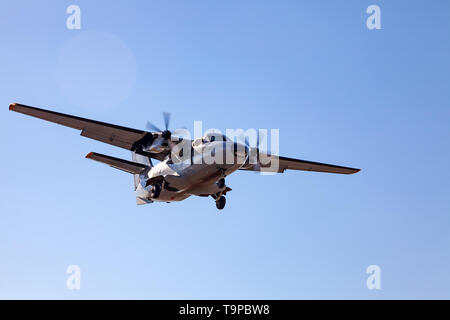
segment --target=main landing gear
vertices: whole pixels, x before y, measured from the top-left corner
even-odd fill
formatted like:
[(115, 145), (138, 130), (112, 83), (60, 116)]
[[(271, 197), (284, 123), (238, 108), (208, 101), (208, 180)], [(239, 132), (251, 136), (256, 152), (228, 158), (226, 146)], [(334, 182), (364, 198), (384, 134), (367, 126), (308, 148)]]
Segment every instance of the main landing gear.
[[(226, 202), (226, 198), (223, 196), (226, 194), (226, 190), (222, 190), (214, 196), (213, 197), (216, 201), (216, 205), (217, 209), (222, 210), (225, 206)], [(222, 177), (216, 182), (217, 186), (219, 189), (223, 189), (225, 186), (225, 179)]]
[(157, 199), (159, 196), (161, 192), (161, 185), (157, 184), (154, 184), (151, 189), (151, 196), (153, 199)]
[(231, 188), (227, 187), (225, 183), (225, 176), (223, 173), (222, 178), (221, 178), (216, 182), (218, 189), (219, 187), (219, 192), (215, 194), (211, 195), (215, 200), (217, 209), (221, 210), (224, 209), (224, 208), (226, 204), (226, 200), (225, 196), (230, 190), (231, 192)]

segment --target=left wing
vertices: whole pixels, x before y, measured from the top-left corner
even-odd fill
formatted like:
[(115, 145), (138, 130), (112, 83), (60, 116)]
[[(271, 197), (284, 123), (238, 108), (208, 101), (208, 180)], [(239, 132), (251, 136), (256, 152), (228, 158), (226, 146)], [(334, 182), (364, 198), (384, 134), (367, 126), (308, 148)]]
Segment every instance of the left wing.
[[(82, 136), (97, 140), (109, 144), (133, 151), (138, 151), (142, 150), (143, 146), (149, 146), (159, 135), (159, 133), (153, 133), (141, 130), (130, 128), (93, 120), (83, 118), (65, 114), (15, 103), (14, 103), (9, 106), (9, 110), (25, 114), (75, 129), (80, 130)], [(158, 155), (153, 157), (158, 159)]]

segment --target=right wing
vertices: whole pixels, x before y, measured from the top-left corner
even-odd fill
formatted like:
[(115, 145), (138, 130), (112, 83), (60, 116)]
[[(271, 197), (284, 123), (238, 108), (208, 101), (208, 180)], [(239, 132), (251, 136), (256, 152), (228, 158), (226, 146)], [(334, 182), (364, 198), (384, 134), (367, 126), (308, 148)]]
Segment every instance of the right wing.
[(104, 163), (114, 168), (133, 174), (140, 174), (144, 172), (149, 167), (143, 164), (138, 163), (130, 161), (109, 156), (97, 153), (92, 152), (88, 154), (87, 153), (86, 158), (94, 160), (100, 162)]
[(264, 155), (269, 160), (267, 166), (260, 163), (259, 158), (257, 164), (248, 164), (243, 166), (241, 170), (259, 171), (274, 172), (283, 173), (286, 169), (293, 170), (312, 171), (317, 172), (321, 172), (343, 174), (351, 174), (356, 173), (360, 171), (360, 169), (353, 168), (329, 164), (322, 163), (303, 160), (271, 155)]
[[(81, 135), (93, 139), (119, 147), (133, 151), (137, 151), (142, 150), (142, 146), (150, 145), (160, 133), (153, 133), (102, 122), (83, 118), (56, 112), (37, 108), (15, 103), (14, 103), (9, 106), (9, 110), (10, 110), (28, 115), (52, 122), (75, 129), (81, 130)], [(156, 153), (153, 157), (158, 159)]]

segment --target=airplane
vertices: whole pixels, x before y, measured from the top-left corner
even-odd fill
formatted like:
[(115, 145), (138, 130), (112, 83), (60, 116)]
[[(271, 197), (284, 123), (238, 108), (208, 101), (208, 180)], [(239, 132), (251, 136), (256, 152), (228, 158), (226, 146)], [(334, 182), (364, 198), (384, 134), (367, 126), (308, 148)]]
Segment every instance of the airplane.
[[(353, 174), (361, 171), (359, 169), (296, 159), (260, 152), (259, 147), (259, 139), (256, 147), (250, 147), (247, 138), (244, 143), (234, 141), (222, 134), (210, 133), (194, 140), (177, 138), (174, 131), (169, 131), (170, 114), (164, 112), (165, 131), (150, 123), (146, 124), (149, 131), (130, 128), (52, 111), (29, 106), (17, 103), (11, 103), (9, 110), (52, 122), (81, 131), (80, 135), (88, 138), (129, 150), (132, 154), (132, 161), (93, 152), (87, 153), (86, 158), (100, 162), (133, 175), (136, 195), (136, 204), (140, 205), (155, 202), (169, 202), (181, 201), (191, 196), (212, 197), (215, 201), (217, 209), (221, 210), (225, 207), (226, 201), (225, 195), (232, 189), (225, 184), (225, 178), (237, 170), (282, 173), (286, 170), (297, 170), (344, 174)], [(203, 155), (207, 149), (222, 156), (231, 154), (231, 161), (211, 161), (207, 163), (196, 158)], [(185, 150), (190, 153), (187, 160), (182, 156)], [(173, 152), (178, 146), (182, 146), (181, 151)], [(160, 162), (154, 164), (155, 160)], [(276, 162), (276, 166), (271, 165)]]

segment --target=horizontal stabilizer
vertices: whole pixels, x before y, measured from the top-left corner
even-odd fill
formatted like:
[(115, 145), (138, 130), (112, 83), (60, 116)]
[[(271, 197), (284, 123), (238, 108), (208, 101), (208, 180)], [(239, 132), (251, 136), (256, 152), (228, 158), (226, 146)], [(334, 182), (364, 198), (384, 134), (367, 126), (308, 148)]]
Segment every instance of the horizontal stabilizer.
[(148, 167), (146, 165), (130, 161), (109, 156), (93, 152), (92, 152), (88, 154), (87, 153), (86, 158), (94, 160), (100, 162), (104, 163), (114, 168), (133, 174), (140, 174), (144, 172)]

